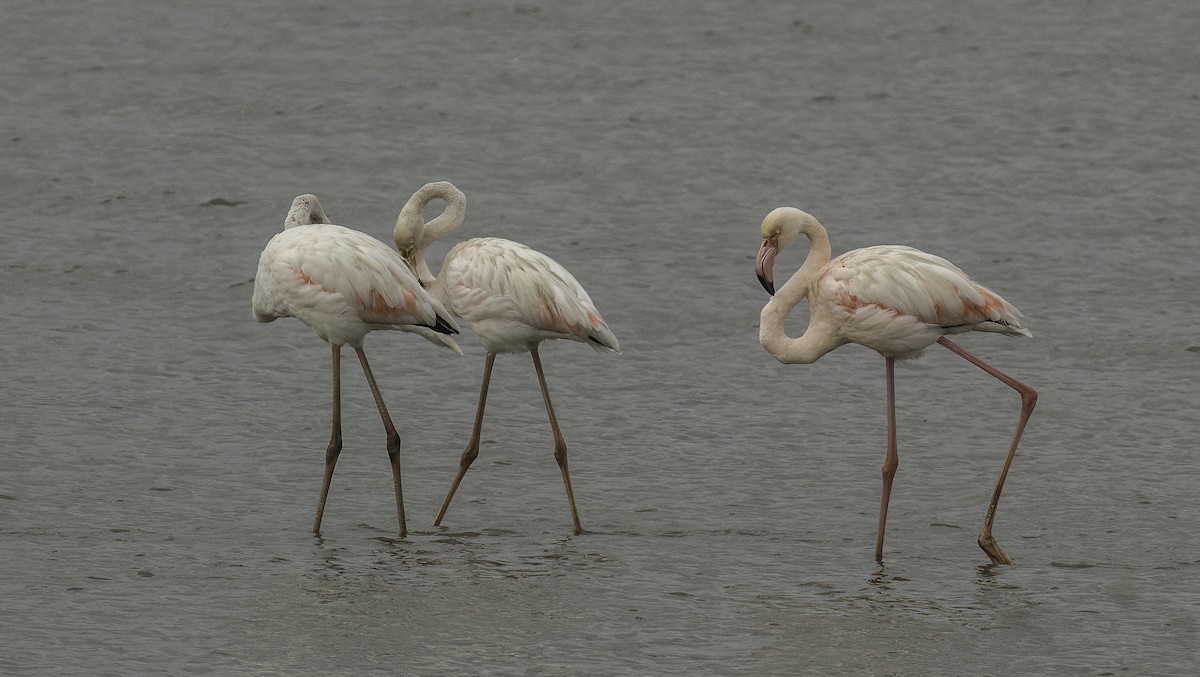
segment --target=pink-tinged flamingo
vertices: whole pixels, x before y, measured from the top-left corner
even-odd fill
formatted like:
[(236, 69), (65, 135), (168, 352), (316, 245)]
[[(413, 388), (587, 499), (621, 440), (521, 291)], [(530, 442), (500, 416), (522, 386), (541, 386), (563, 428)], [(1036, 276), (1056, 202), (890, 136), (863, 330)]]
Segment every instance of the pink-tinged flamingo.
[[(432, 243), (459, 226), (465, 217), (465, 196), (449, 182), (427, 183), (412, 196), (399, 214), (394, 232), (396, 246), (417, 272), (422, 283), (455, 314), (468, 322), (479, 336), (487, 354), (472, 435), (462, 455), (459, 468), (434, 523), (439, 526), (460, 483), (479, 451), (481, 426), (493, 364), (497, 353), (530, 352), (554, 438), (555, 456), (564, 483), (576, 535), (583, 532), (576, 508), (568, 469), (567, 448), (552, 406), (538, 350), (540, 342), (550, 339), (567, 339), (586, 343), (597, 350), (619, 352), (619, 343), (593, 304), (586, 291), (566, 269), (551, 258), (520, 243), (498, 238), (473, 238), (457, 244), (448, 252), (436, 278), (425, 261), (425, 252)], [(423, 216), (426, 205), (433, 199), (442, 199), (447, 207), (441, 215), (425, 224)]]
[(349, 343), (355, 350), (383, 422), (387, 437), (387, 450), (392, 469), (401, 538), (407, 534), (399, 459), (400, 439), (384, 403), (363, 348), (364, 337), (373, 330), (398, 330), (416, 332), (431, 341), (463, 354), (448, 334), (459, 332), (452, 315), (423, 289), (405, 261), (386, 244), (361, 232), (330, 223), (314, 195), (296, 196), (282, 230), (269, 241), (260, 257), (252, 300), (253, 316), (258, 322), (269, 322), (282, 317), (296, 317), (332, 346), (332, 432), (325, 459), (325, 472), (312, 532), (319, 533), (333, 472), (342, 448), (340, 393), (340, 359), (342, 346)]
[[(888, 437), (886, 457), (882, 468), (883, 484), (875, 556), (882, 562), (883, 538), (892, 483), (898, 464), (894, 392), (894, 361), (918, 357), (927, 346), (937, 342), (1016, 390), (1021, 398), (1020, 416), (999, 478), (992, 495), (977, 542), (994, 564), (1012, 564), (1012, 560), (993, 539), (992, 527), (998, 500), (1022, 434), (1038, 398), (1035, 389), (994, 368), (947, 339), (945, 335), (979, 331), (1029, 337), (1033, 334), (1021, 326), (1019, 311), (996, 294), (970, 280), (964, 272), (944, 259), (906, 246), (875, 246), (850, 251), (830, 261), (831, 249), (826, 230), (810, 213), (787, 207), (772, 210), (761, 223), (762, 243), (756, 259), (756, 274), (772, 298), (761, 311), (759, 343), (782, 363), (810, 363), (843, 344), (856, 343), (877, 351), (885, 358), (888, 413)], [(801, 233), (807, 237), (811, 247), (802, 267), (775, 293), (772, 268), (776, 254)], [(783, 321), (794, 306), (807, 297), (810, 308), (809, 327), (799, 339), (786, 336)]]

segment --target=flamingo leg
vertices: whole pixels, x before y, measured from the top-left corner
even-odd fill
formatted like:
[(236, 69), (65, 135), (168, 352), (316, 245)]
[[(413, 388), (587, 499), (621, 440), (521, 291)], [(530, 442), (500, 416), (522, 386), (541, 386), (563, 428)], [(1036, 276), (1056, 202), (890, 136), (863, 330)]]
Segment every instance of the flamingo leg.
[(326, 451), (324, 477), (312, 533), (319, 534), (324, 511), (334, 469), (342, 448), (342, 443), (340, 395), (340, 365), (341, 345), (332, 345), (332, 429), (330, 441)]
[(888, 428), (887, 449), (884, 463), (882, 467), (882, 490), (875, 556), (877, 562), (882, 563), (882, 559), (884, 535), (892, 485), (895, 474), (898, 467), (898, 456), (896, 424), (894, 378), (894, 358), (885, 358), (886, 372), (887, 414)]
[(1012, 560), (996, 542), (992, 535), (992, 529), (995, 513), (1004, 483), (1023, 432), (1037, 402), (1037, 392), (1033, 388), (998, 370), (970, 353), (960, 346), (942, 336), (937, 342), (1017, 391), (1021, 398), (1021, 407), (1019, 419), (1000, 475), (992, 495), (978, 539), (978, 543), (994, 564), (1013, 564)]
[(555, 443), (554, 457), (559, 467), (565, 487), (573, 522), (574, 531), (576, 535), (583, 533), (575, 503), (569, 474), (567, 456), (567, 446), (561, 433), (551, 401), (537, 347), (535, 345), (530, 351), (538, 378), (553, 434)]
[(471, 437), (461, 457), (459, 469), (446, 496), (433, 525), (439, 526), (458, 487), (469, 467), (477, 457), (479, 452), (481, 430), (484, 412), (492, 370), (496, 353), (488, 352), (486, 357), (485, 368)]
[(403, 498), (400, 462), (399, 456), (400, 448), (400, 439), (387, 410), (362, 346), (355, 346), (355, 350), (382, 419), (387, 436), (387, 451), (392, 470), (395, 492), (397, 511), (401, 538), (405, 537), (407, 532)]

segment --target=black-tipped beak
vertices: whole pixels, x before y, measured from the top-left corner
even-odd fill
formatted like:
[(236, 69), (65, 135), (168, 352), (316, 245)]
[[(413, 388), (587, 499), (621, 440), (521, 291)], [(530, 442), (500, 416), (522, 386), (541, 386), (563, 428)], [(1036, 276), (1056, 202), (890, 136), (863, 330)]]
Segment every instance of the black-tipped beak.
[(777, 250), (772, 238), (763, 241), (757, 256), (755, 269), (758, 280), (769, 294), (773, 296), (775, 293), (775, 288), (773, 282), (773, 265)]

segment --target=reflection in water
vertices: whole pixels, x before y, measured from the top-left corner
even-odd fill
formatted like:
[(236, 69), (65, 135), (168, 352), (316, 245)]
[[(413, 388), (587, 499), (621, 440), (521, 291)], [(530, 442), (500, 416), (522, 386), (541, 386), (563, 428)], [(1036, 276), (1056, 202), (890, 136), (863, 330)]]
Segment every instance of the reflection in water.
[(563, 536), (531, 553), (528, 541), (515, 532), (504, 530), (487, 530), (482, 532), (411, 532), (407, 538), (380, 536), (368, 539), (377, 546), (367, 551), (347, 545), (333, 546), (318, 538), (313, 553), (314, 559), (310, 577), (316, 581), (313, 591), (323, 596), (337, 596), (365, 585), (404, 586), (438, 586), (469, 580), (511, 579), (522, 580), (543, 577), (565, 577), (611, 561), (611, 556), (588, 547), (595, 544), (574, 536)]

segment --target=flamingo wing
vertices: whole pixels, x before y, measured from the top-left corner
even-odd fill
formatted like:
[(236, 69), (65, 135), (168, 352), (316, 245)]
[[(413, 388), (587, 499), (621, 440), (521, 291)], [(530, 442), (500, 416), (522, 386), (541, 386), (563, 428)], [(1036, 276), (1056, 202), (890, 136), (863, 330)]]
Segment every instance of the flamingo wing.
[(943, 258), (906, 246), (875, 246), (851, 251), (831, 261), (819, 279), (823, 290), (836, 304), (853, 313), (865, 310), (911, 317), (922, 323), (940, 327), (948, 333), (976, 330), (1028, 335), (1028, 331), (1021, 328), (1019, 311), (995, 293), (973, 282), (962, 270)]
[(523, 244), (499, 238), (475, 238), (456, 245), (448, 254), (443, 265), (443, 290), (453, 310), (479, 329), (481, 324), (507, 323), (510, 327), (524, 326), (536, 332), (588, 341), (618, 351), (617, 341), (587, 293), (567, 269), (549, 257)]
[(287, 240), (277, 253), (278, 261), (292, 272), (295, 292), (294, 302), (327, 308), (339, 301), (345, 304), (341, 312), (355, 312), (364, 323), (384, 325), (417, 325), (431, 327), (443, 326), (457, 330), (449, 312), (423, 289), (406, 263), (395, 251), (369, 235), (337, 225), (302, 225), (292, 227), (275, 237)]

